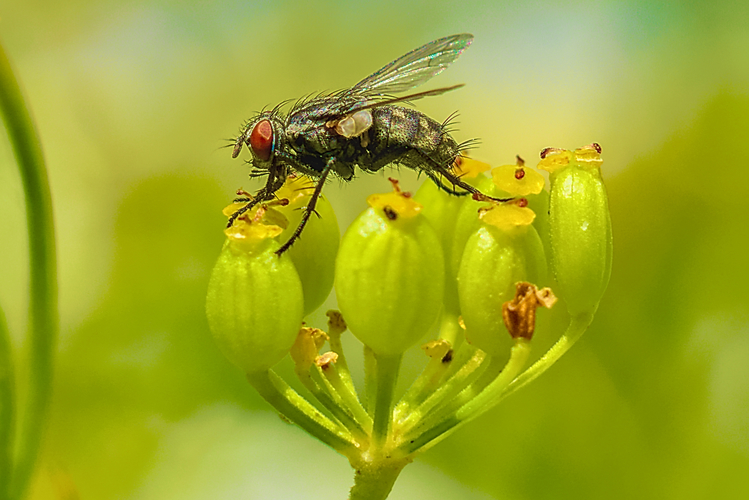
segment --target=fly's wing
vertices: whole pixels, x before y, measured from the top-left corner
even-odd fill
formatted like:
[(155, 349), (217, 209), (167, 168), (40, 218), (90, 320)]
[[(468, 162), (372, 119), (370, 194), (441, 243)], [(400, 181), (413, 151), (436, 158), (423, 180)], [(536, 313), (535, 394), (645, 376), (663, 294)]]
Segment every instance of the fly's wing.
[(410, 101), (429, 96), (435, 96), (460, 86), (432, 90), (395, 99), (388, 95), (405, 91), (420, 85), (440, 73), (459, 57), (462, 52), (473, 42), (473, 34), (459, 34), (435, 40), (400, 57), (347, 90), (327, 95), (323, 95), (297, 103), (290, 112), (288, 120), (316, 124), (320, 124), (357, 111), (395, 102)]
[(473, 34), (459, 34), (435, 40), (400, 57), (358, 83), (343, 94), (348, 96), (353, 95), (376, 95), (400, 93), (413, 88), (424, 83), (441, 72), (457, 59), (460, 55), (473, 41)]

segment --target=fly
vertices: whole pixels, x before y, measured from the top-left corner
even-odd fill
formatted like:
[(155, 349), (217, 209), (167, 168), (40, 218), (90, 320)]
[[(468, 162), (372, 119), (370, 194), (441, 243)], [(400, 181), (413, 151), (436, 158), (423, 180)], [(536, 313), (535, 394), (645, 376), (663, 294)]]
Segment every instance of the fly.
[[(327, 177), (332, 173), (345, 180), (351, 180), (355, 174), (355, 167), (367, 172), (375, 172), (390, 164), (396, 163), (421, 172), (452, 194), (461, 195), (472, 193), (475, 197), (489, 198), (451, 172), (450, 167), (471, 142), (458, 144), (446, 129), (447, 121), (440, 123), (416, 110), (395, 104), (439, 95), (462, 86), (458, 85), (397, 97), (392, 95), (415, 88), (440, 73), (457, 59), (473, 40), (471, 34), (459, 34), (435, 40), (396, 59), (349, 89), (301, 100), (295, 104), (286, 116), (278, 107), (261, 113), (246, 122), (234, 143), (232, 157), (236, 159), (245, 143), (252, 152), (252, 177), (268, 175), (266, 183), (253, 197), (240, 198), (234, 201), (248, 203), (230, 216), (227, 227), (231, 226), (238, 217), (258, 204), (272, 199), (289, 174), (297, 172), (317, 179), (314, 191), (299, 224), (290, 238), (276, 253), (281, 255), (299, 238), (315, 207)], [(445, 178), (454, 188), (448, 188), (440, 182), (439, 176)]]

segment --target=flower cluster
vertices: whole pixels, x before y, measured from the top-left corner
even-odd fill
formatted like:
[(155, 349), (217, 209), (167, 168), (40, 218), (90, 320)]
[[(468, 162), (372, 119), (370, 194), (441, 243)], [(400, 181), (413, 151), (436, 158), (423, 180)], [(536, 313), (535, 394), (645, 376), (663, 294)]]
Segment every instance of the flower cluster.
[[(307, 177), (290, 177), (276, 195), (277, 201), (254, 207), (226, 230), (227, 240), (212, 275), (207, 298), (207, 314), (213, 336), (227, 357), (245, 371), (250, 382), (284, 416), (349, 458), (357, 473), (351, 498), (385, 498), (401, 469), (418, 453), (493, 406), (547, 369), (587, 329), (606, 287), (611, 269), (612, 237), (606, 194), (600, 172), (600, 146), (594, 144), (573, 151), (545, 149), (538, 166), (549, 173), (549, 189), (543, 176), (518, 159), (516, 164), (497, 167), (487, 176), (488, 165), (465, 157), (455, 164), (454, 172), (487, 196), (456, 196), (446, 193), (453, 187), (427, 182), (412, 196), (391, 179), (393, 192), (369, 196), (367, 209), (352, 223), (340, 241), (336, 217), (325, 197), (321, 198), (302, 238), (280, 257), (274, 252), (290, 237), (315, 186)], [(570, 315), (567, 330), (547, 353), (528, 367), (537, 308), (553, 306), (559, 296)], [(424, 371), (398, 399), (394, 391), (403, 353), (436, 331), (436, 336), (421, 346), (426, 354)], [(364, 391), (356, 389), (339, 337), (348, 329), (365, 346)], [(327, 331), (303, 325), (303, 318), (322, 304), (334, 283), (340, 312), (330, 310)], [(297, 375), (309, 394), (309, 400), (292, 389), (271, 368), (289, 352)]]

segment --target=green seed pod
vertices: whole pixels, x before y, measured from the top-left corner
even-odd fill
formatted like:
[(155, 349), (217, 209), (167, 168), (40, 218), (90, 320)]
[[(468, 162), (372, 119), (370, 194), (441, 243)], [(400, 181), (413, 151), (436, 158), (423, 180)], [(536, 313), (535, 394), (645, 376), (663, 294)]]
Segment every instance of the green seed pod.
[[(444, 253), (446, 278), (445, 289), (445, 306), (448, 311), (459, 314), (456, 277), (457, 273), (457, 263), (454, 273), (449, 272), (453, 249), (455, 224), (462, 207), (467, 203), (474, 208), (473, 212), (474, 216), (480, 205), (470, 199), (470, 196), (455, 196), (438, 187), (436, 183), (426, 180), (415, 194), (414, 199), (425, 207), (421, 212), (433, 227), (440, 239)], [(467, 157), (463, 158), (460, 157), (453, 168), (453, 172), (466, 182), (474, 186), (485, 185), (490, 181), (483, 173), (491, 168), (488, 164)]]
[[(527, 201), (527, 206), (537, 214), (533, 224), (541, 235), (547, 218), (548, 204), (548, 194), (543, 191), (545, 183), (543, 176), (534, 170), (525, 166), (523, 160), (518, 157), (516, 165), (502, 165), (491, 170), (492, 179), (486, 179), (477, 187), (488, 196), (499, 198), (514, 198), (520, 202), (521, 198)], [(470, 236), (474, 234), (482, 225), (479, 219), (482, 207), (487, 208), (486, 204), (474, 203), (465, 203), (460, 209), (455, 226), (451, 249), (448, 260), (448, 276), (457, 275), (462, 258), (464, 248)]]
[(612, 259), (612, 232), (606, 192), (600, 172), (600, 147), (596, 144), (575, 151), (549, 150), (542, 151), (542, 160), (538, 166), (551, 172), (550, 211), (550, 239), (552, 268), (558, 283), (558, 295), (565, 300), (569, 312), (573, 315), (594, 313), (597, 308), (609, 281)]
[(442, 305), (444, 285), (444, 262), (439, 239), (432, 227), (420, 213), (422, 206), (407, 195), (398, 191), (396, 183), (396, 192), (383, 195), (373, 195), (367, 200), (371, 207), (361, 214), (350, 226), (344, 236), (336, 263), (335, 286), (339, 307), (351, 332), (362, 342), (378, 355), (399, 355), (419, 340), (434, 323)]
[(465, 247), (458, 277), (458, 283), (461, 311), (466, 330), (466, 338), (472, 344), (493, 356), (507, 356), (513, 343), (504, 323), (502, 309), (504, 303), (514, 299), (517, 282), (543, 283), (546, 279), (546, 262), (541, 239), (532, 224), (533, 212), (529, 209), (510, 204), (493, 207), (483, 218), (486, 223), (469, 238)]
[(291, 259), (285, 254), (280, 257), (273, 253), (281, 246), (273, 239), (282, 232), (279, 226), (266, 226), (257, 221), (249, 222), (238, 220), (227, 232), (228, 237), (210, 278), (206, 303), (206, 309), (209, 326), (215, 340), (221, 350), (228, 359), (248, 373), (263, 371), (274, 365), (286, 355), (294, 343), (301, 324), (303, 308), (302, 286)]
[[(339, 245), (340, 233), (336, 216), (327, 198), (321, 196), (317, 201), (315, 212), (308, 222), (303, 234), (287, 252), (296, 268), (303, 286), (304, 298), (304, 316), (316, 310), (327, 298), (333, 286), (335, 261)], [(289, 177), (283, 187), (276, 192), (277, 198), (290, 200), (288, 205), (277, 209), (288, 218), (288, 226), (278, 238), (281, 244), (287, 242), (299, 224), (303, 213), (301, 209), (307, 205), (314, 190), (314, 182), (306, 176)]]

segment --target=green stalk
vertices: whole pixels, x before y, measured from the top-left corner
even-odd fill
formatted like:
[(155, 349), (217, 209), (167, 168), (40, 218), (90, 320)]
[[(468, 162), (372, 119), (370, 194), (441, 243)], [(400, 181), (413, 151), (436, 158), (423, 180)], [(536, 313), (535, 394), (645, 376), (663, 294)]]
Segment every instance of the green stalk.
[(371, 432), (372, 424), (372, 418), (366, 411), (359, 401), (355, 392), (352, 392), (350, 387), (339, 372), (336, 365), (332, 364), (326, 368), (321, 369), (322, 374), (329, 383), (333, 389), (340, 397), (344, 405), (351, 413), (354, 417), (364, 428), (367, 432)]
[(593, 318), (593, 313), (588, 314), (581, 314), (571, 317), (570, 322), (565, 332), (555, 344), (537, 361), (528, 369), (517, 377), (502, 393), (498, 402), (504, 399), (508, 396), (534, 380), (549, 368), (563, 355), (571, 348), (587, 329)]
[(377, 370), (376, 377), (376, 392), (374, 410), (374, 418), (372, 436), (372, 449), (374, 454), (381, 450), (387, 442), (391, 428), (394, 398), (394, 393), (401, 361), (402, 354), (394, 355), (376, 355)]
[(490, 384), (483, 392), (465, 404), (458, 410), (431, 427), (411, 441), (406, 435), (399, 449), (402, 453), (409, 454), (427, 449), (443, 439), (453, 432), (457, 426), (462, 425), (475, 418), (497, 405), (508, 396), (534, 380), (554, 364), (582, 335), (590, 324), (593, 318), (593, 313), (583, 313), (572, 317), (567, 329), (560, 339), (535, 363), (521, 374), (517, 375), (528, 357), (529, 347), (527, 343), (523, 341), (517, 342), (513, 347), (511, 357), (507, 364), (495, 381)]
[[(476, 351), (471, 359), (461, 367), (455, 374), (432, 391), (417, 407), (409, 409), (408, 413), (399, 423), (402, 429), (409, 429), (418, 424), (433, 413), (434, 409), (443, 404), (451, 408), (457, 397), (462, 392), (467, 392), (469, 386), (472, 387), (479, 377), (483, 383), (481, 389), (490, 383), (498, 374), (503, 366), (497, 366), (494, 359), (485, 360), (486, 356), (483, 351)], [(449, 409), (444, 413), (451, 413)], [(441, 412), (441, 409), (435, 410)]]
[(401, 399), (396, 408), (396, 418), (402, 414), (409, 414), (411, 409), (419, 405), (438, 387), (440, 382), (450, 367), (455, 364), (455, 360), (456, 350), (455, 343), (459, 329), (457, 317), (443, 310), (440, 320), (441, 324), (439, 338), (450, 343), (453, 358), (450, 362), (445, 362), (441, 359), (435, 358), (430, 358), (425, 368), (415, 380)]
[(51, 396), (53, 369), (53, 359), (59, 327), (56, 255), (51, 195), (40, 142), (30, 115), (4, 49), (0, 44), (0, 107), (17, 162), (25, 194), (30, 258), (30, 289), (28, 339), (30, 356), (29, 365), (29, 394), (22, 414), (16, 459), (10, 490), (12, 498), (19, 499), (24, 496), (38, 455)]
[(381, 461), (370, 463), (366, 463), (356, 467), (354, 485), (350, 491), (350, 495), (349, 500), (385, 500), (391, 491), (394, 483), (402, 470), (411, 460), (403, 457), (399, 459), (385, 459)]
[(516, 339), (512, 348), (510, 358), (495, 380), (488, 385), (485, 390), (469, 400), (453, 413), (441, 419), (436, 424), (432, 425), (415, 437), (404, 436), (403, 441), (398, 448), (399, 452), (408, 455), (432, 446), (452, 433), (458, 425), (462, 425), (486, 412), (497, 404), (499, 395), (515, 378), (526, 363), (530, 350), (529, 344), (526, 339)]
[[(468, 365), (484, 360), (485, 354), (466, 342), (461, 342), (459, 347), (453, 351), (453, 358), (450, 362), (445, 364), (438, 360), (444, 369), (439, 376), (430, 381), (422, 374), (414, 382), (398, 403), (394, 413), (395, 420), (401, 423), (412, 414), (414, 409), (421, 405), (444, 386), (452, 386), (456, 383), (461, 383), (455, 377), (465, 373)], [(472, 371), (476, 368), (467, 368)], [(425, 371), (429, 369), (428, 365)]]
[(320, 367), (313, 365), (306, 374), (297, 372), (299, 379), (312, 394), (333, 416), (342, 426), (346, 428), (359, 443), (366, 443), (369, 439), (368, 431), (364, 427), (364, 422), (358, 421), (341, 397), (326, 378), (324, 378)]
[(377, 366), (374, 353), (370, 348), (365, 345), (363, 349), (364, 359), (365, 385), (365, 408), (370, 415), (374, 415), (375, 395), (377, 391)]
[(359, 451), (350, 434), (327, 418), (302, 397), (281, 378), (270, 370), (246, 375), (250, 383), (267, 402), (283, 415), (308, 433), (342, 454), (350, 458), (357, 455)]
[(336, 368), (339, 375), (344, 384), (345, 384), (350, 392), (354, 393), (356, 392), (350, 372), (345, 355), (344, 354), (341, 339), (341, 333), (334, 333), (329, 325), (329, 340), (330, 350), (336, 353), (338, 356), (336, 363)]
[(0, 307), (0, 500), (8, 500), (10, 496), (9, 486), (11, 478), (11, 474), (13, 453), (14, 411), (15, 400), (13, 363), (10, 337), (3, 311)]

